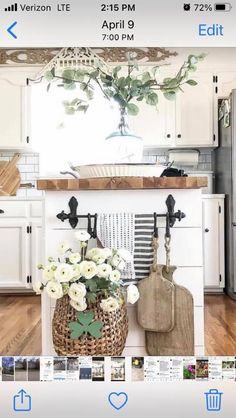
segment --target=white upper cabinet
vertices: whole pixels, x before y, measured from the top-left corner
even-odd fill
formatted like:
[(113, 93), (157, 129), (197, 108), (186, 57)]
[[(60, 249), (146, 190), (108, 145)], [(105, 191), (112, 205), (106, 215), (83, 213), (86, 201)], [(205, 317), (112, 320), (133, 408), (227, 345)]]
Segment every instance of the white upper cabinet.
[(214, 86), (212, 73), (193, 73), (192, 78), (198, 83), (196, 86), (184, 85), (183, 87), (184, 93), (178, 93), (176, 101), (176, 145), (179, 146), (189, 147), (198, 146), (216, 146), (217, 144), (216, 132), (214, 128), (214, 119), (217, 118), (217, 97)]
[(35, 70), (23, 67), (0, 67), (0, 145), (0, 149), (23, 149), (30, 146), (30, 128), (29, 124), (30, 118), (30, 97), (29, 93), (31, 87), (27, 85), (27, 78), (33, 77), (37, 70)]
[[(217, 93), (215, 89), (216, 85), (213, 82), (213, 73), (209, 71), (207, 72), (201, 72), (193, 73), (191, 78), (198, 83), (195, 87), (187, 84), (182, 87), (184, 92), (179, 92), (175, 101), (168, 101), (160, 91), (159, 96), (159, 102), (156, 108), (141, 102), (139, 103), (140, 111), (137, 116), (129, 118), (131, 128), (136, 134), (141, 136), (144, 140), (144, 147), (171, 148), (175, 147), (179, 148), (184, 147), (213, 147), (218, 145), (217, 140)], [(162, 75), (162, 78), (175, 75), (176, 70), (171, 71)]]
[(152, 147), (156, 147), (158, 145), (162, 147), (169, 147), (174, 146), (175, 140), (175, 102), (166, 100), (161, 92), (158, 93), (159, 99), (157, 106), (152, 106), (148, 105), (144, 102), (139, 102), (138, 105), (140, 110), (138, 115), (133, 117), (129, 116), (129, 121), (130, 127), (134, 133), (142, 137), (144, 141), (144, 146)]

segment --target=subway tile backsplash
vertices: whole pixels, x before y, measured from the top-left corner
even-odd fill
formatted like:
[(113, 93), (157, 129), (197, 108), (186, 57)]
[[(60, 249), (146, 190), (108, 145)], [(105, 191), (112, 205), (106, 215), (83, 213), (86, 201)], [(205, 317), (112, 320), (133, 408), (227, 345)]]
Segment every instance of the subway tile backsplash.
[[(21, 183), (31, 183), (34, 187), (29, 189), (24, 188), (20, 188), (17, 193), (17, 196), (22, 197), (38, 197), (42, 196), (42, 192), (36, 189), (36, 180), (39, 175), (39, 154), (34, 153), (30, 154), (22, 154), (21, 158), (18, 163), (17, 166), (21, 174)], [(0, 160), (9, 161), (14, 156), (15, 152), (10, 152), (0, 151)]]

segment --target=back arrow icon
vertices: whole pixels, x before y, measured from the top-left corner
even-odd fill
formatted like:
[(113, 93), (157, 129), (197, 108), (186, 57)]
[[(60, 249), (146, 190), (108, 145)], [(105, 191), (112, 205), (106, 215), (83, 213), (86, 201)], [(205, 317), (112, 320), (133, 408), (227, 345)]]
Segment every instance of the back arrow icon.
[(17, 39), (17, 37), (15, 33), (13, 32), (12, 31), (12, 30), (17, 24), (16, 20), (14, 23), (10, 25), (7, 29), (7, 32), (15, 39)]

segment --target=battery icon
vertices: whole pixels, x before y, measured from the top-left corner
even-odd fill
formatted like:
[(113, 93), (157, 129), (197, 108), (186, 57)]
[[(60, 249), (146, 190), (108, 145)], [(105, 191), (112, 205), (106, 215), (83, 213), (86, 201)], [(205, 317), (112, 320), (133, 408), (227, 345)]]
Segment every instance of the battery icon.
[(214, 6), (214, 10), (217, 11), (228, 12), (232, 9), (232, 5), (229, 3), (215, 3)]

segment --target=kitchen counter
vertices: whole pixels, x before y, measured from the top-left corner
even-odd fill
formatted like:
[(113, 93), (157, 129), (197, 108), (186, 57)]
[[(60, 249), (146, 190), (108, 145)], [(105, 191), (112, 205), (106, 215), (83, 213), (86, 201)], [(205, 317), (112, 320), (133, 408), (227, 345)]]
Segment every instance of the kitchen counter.
[(207, 186), (207, 177), (107, 177), (105, 178), (70, 179), (39, 179), (37, 182), (37, 186), (38, 190), (65, 191), (94, 190), (107, 190), (152, 189), (198, 189)]

